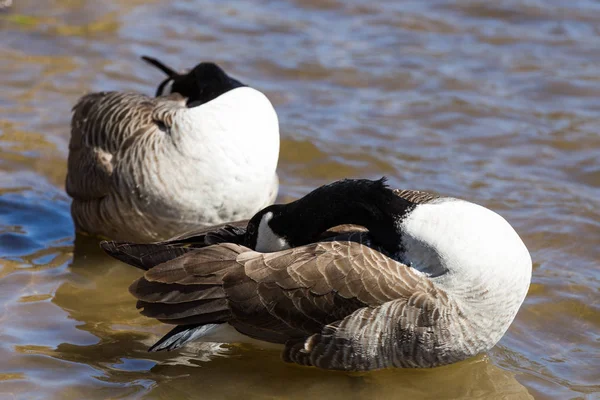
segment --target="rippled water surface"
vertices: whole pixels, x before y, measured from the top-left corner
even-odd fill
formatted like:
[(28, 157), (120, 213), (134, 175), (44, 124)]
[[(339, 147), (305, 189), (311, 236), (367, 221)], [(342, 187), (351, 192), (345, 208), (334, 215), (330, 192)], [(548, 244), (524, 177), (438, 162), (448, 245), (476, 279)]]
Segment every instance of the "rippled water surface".
[[(591, 0), (406, 1), (302, 0), (238, 2), (131, 0), (13, 0), (13, 6), (0, 13), (0, 397), (53, 399), (108, 398), (259, 398), (368, 398), (599, 399), (600, 385), (600, 2)], [(217, 61), (233, 75), (269, 94), (281, 120), (282, 148), (279, 166), (282, 202), (299, 197), (315, 186), (343, 177), (389, 177), (393, 186), (428, 190), (472, 200), (500, 212), (515, 226), (531, 251), (534, 262), (533, 282), (526, 301), (506, 336), (489, 354), (451, 366), (430, 370), (391, 370), (362, 374), (333, 373), (283, 364), (277, 351), (240, 346), (199, 346), (164, 354), (146, 353), (146, 347), (169, 329), (138, 314), (127, 288), (140, 272), (102, 256), (93, 240), (75, 236), (64, 189), (70, 109), (79, 96), (92, 90), (127, 89), (153, 94), (162, 75), (139, 60), (142, 54), (158, 57), (178, 68), (188, 68), (203, 60)]]

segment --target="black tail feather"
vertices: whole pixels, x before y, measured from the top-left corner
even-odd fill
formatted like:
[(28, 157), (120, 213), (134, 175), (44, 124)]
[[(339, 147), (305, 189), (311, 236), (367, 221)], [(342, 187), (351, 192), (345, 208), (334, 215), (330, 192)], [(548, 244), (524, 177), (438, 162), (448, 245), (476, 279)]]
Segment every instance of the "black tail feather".
[(103, 241), (99, 244), (105, 252), (114, 258), (143, 270), (148, 270), (153, 267), (164, 262), (171, 260), (195, 249), (205, 247), (213, 244), (229, 242), (230, 243), (243, 244), (245, 239), (245, 227), (248, 222), (244, 220), (193, 231), (184, 234), (167, 241), (154, 243), (139, 244), (127, 242)]
[(149, 352), (164, 351), (164, 350), (169, 351), (179, 348), (193, 340), (203, 336), (219, 324), (209, 324), (203, 325), (197, 324), (195, 325), (181, 325), (174, 328), (165, 335), (157, 342), (148, 349)]
[(142, 56), (141, 58), (148, 63), (159, 69), (171, 78), (173, 78), (179, 76), (180, 74), (175, 71), (158, 60), (157, 59), (146, 56)]

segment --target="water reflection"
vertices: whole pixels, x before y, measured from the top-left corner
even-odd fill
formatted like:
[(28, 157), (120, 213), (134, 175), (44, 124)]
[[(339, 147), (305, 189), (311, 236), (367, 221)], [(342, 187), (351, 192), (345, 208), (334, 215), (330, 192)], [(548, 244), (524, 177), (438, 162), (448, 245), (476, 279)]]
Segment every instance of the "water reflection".
[[(598, 166), (600, 94), (600, 10), (594, 0), (532, 2), (523, 0), (434, 2), (333, 0), (226, 2), (199, 0), (46, 1), (20, 0), (0, 15), (0, 149), (0, 397), (32, 398), (200, 397), (305, 397), (386, 398), (527, 397), (527, 391), (537, 398), (577, 398), (599, 394), (597, 333), (600, 328), (599, 282), (600, 170)], [(533, 254), (534, 274), (530, 294), (504, 339), (484, 358), (430, 371), (389, 371), (360, 375), (329, 373), (282, 364), (277, 352), (237, 346), (188, 348), (168, 354), (148, 354), (145, 348), (169, 329), (139, 315), (127, 288), (140, 272), (104, 256), (92, 241), (74, 235), (64, 184), (71, 107), (79, 96), (90, 90), (136, 90), (151, 94), (158, 76), (138, 58), (143, 54), (159, 57), (171, 65), (186, 66), (206, 58), (221, 64), (236, 77), (251, 83), (272, 98), (280, 118), (282, 137), (280, 172), (283, 202), (297, 198), (315, 186), (346, 176), (376, 178), (386, 173), (394, 186), (431, 190), (473, 200), (500, 212), (514, 225)]]
[[(142, 392), (153, 398), (197, 398), (199, 389), (206, 398), (228, 398), (247, 393), (249, 398), (279, 397), (304, 399), (321, 397), (346, 399), (371, 398), (532, 398), (510, 372), (500, 369), (483, 356), (454, 365), (428, 370), (391, 370), (352, 374), (319, 370), (282, 363), (278, 350), (259, 349), (246, 345), (193, 344), (179, 351), (160, 353), (147, 353), (147, 348), (169, 328), (137, 314), (133, 297), (128, 294), (127, 287), (141, 272), (105, 255), (97, 245), (98, 241), (78, 234), (75, 241), (75, 251), (68, 280), (58, 287), (52, 301), (66, 313), (59, 319), (74, 321), (69, 327), (83, 332), (78, 335), (69, 335), (69, 341), (52, 346), (20, 346), (18, 351), (67, 362), (76, 367), (79, 376), (94, 376), (107, 384), (118, 384), (120, 394)], [(68, 390), (74, 396), (85, 392), (74, 387)], [(50, 366), (57, 362), (45, 360)], [(98, 398), (108, 393), (100, 391)]]

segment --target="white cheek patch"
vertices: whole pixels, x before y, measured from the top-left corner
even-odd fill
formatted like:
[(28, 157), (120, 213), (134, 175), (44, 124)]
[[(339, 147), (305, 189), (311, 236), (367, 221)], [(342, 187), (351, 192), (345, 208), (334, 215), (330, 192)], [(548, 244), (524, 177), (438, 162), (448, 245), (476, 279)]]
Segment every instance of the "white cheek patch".
[(272, 212), (267, 212), (262, 218), (259, 224), (258, 229), (257, 241), (255, 250), (259, 252), (274, 252), (282, 250), (289, 249), (290, 247), (289, 243), (283, 238), (275, 234), (270, 227), (268, 223), (272, 218), (273, 216)]
[(167, 95), (172, 93), (172, 88), (174, 81), (173, 79), (170, 79), (165, 85), (162, 89), (161, 94), (160, 92), (159, 96)]

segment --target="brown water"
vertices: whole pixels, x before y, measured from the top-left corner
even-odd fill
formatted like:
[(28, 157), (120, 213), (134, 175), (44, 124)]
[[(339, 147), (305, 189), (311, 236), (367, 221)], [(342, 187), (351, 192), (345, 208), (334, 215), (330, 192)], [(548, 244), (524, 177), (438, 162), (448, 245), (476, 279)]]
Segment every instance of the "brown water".
[[(12, 8), (0, 12), (0, 353), (0, 398), (52, 399), (109, 398), (295, 398), (360, 399), (520, 398), (600, 399), (600, 2), (592, 0), (353, 1), (341, 0), (227, 2), (135, 0), (14, 0)], [(535, 264), (529, 296), (506, 336), (489, 354), (459, 364), (431, 370), (393, 370), (364, 374), (333, 373), (283, 364), (276, 351), (236, 346), (200, 346), (166, 354), (146, 353), (147, 346), (169, 329), (139, 315), (127, 288), (140, 272), (102, 256), (93, 241), (77, 238), (77, 249), (64, 185), (71, 105), (86, 91), (132, 89), (152, 94), (162, 75), (139, 60), (141, 54), (159, 57), (178, 68), (191, 67), (201, 60), (216, 60), (235, 76), (269, 94), (280, 116), (282, 139), (280, 168), (282, 201), (296, 198), (318, 185), (343, 177), (389, 177), (393, 186), (429, 190), (472, 200), (500, 212), (514, 225), (530, 249)]]

